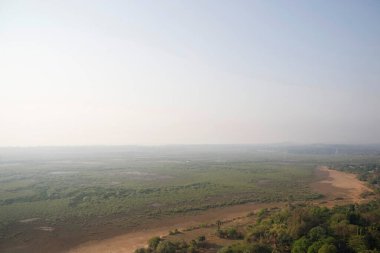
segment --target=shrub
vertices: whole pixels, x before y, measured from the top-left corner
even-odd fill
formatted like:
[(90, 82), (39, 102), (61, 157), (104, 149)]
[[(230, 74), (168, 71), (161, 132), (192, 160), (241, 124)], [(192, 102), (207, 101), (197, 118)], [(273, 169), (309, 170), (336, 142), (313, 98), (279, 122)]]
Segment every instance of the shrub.
[(318, 251), (318, 253), (336, 253), (337, 251), (336, 247), (334, 245), (330, 244), (324, 244)]
[(240, 244), (236, 244), (229, 246), (224, 247), (219, 250), (218, 253), (271, 253), (272, 251), (272, 249), (268, 246), (260, 243), (248, 244), (242, 243), (238, 243)]
[(202, 242), (206, 240), (206, 237), (203, 235), (199, 235), (201, 236), (198, 236), (197, 240), (198, 242)]
[(311, 241), (317, 241), (323, 238), (326, 234), (326, 230), (323, 228), (319, 226), (312, 228), (308, 233), (308, 237), (309, 237)]
[(157, 244), (156, 253), (175, 253), (176, 249), (175, 245), (169, 241), (160, 241), (158, 245)]
[(147, 253), (148, 251), (144, 248), (140, 248), (138, 249), (137, 249), (133, 252), (136, 253)]
[(161, 240), (161, 238), (156, 236), (156, 237), (151, 238), (148, 242), (148, 247), (154, 250), (156, 249)]
[(234, 239), (242, 239), (243, 237), (243, 235), (234, 228), (227, 228), (229, 229), (221, 230), (217, 230), (217, 236), (221, 238)]
[(295, 241), (292, 248), (291, 252), (294, 253), (302, 253), (306, 252), (308, 248), (310, 245), (310, 241), (305, 237), (301, 237), (301, 238)]
[(357, 235), (353, 235), (355, 236), (351, 236), (348, 242), (348, 244), (351, 248), (357, 252), (360, 252), (365, 250), (368, 249), (368, 243), (365, 237), (363, 236)]

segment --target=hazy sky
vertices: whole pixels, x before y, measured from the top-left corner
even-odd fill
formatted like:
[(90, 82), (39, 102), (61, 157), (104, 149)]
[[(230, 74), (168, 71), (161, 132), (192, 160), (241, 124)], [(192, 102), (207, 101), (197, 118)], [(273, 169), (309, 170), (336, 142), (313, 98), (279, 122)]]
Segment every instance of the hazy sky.
[(33, 145), (147, 144), (258, 143), (285, 142), (366, 143), (380, 142), (380, 0), (345, 1), (220, 1), (191, 0), (185, 1), (77, 1), (34, 1), (0, 0), (0, 146)]

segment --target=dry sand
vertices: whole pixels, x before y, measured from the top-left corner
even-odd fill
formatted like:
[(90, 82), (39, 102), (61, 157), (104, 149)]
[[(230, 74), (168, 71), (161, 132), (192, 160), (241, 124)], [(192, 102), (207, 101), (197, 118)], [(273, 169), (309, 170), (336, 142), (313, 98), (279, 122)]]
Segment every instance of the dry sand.
[(356, 175), (354, 174), (339, 171), (330, 169), (326, 166), (322, 166), (317, 169), (316, 174), (321, 179), (316, 182), (312, 183), (312, 189), (326, 196), (325, 200), (329, 201), (329, 206), (336, 204), (338, 200), (344, 203), (360, 203), (367, 200), (361, 197), (361, 193), (368, 191), (368, 192), (372, 192), (372, 189), (365, 185), (365, 183), (357, 179)]

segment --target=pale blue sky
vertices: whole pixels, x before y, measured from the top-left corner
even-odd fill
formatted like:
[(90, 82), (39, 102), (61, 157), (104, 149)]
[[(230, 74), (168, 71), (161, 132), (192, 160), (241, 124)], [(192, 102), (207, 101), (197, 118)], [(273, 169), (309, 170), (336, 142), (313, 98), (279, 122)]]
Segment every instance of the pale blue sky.
[(233, 143), (314, 142), (337, 143), (371, 143), (380, 141), (380, 1), (154, 1), (0, 1), (0, 146), (29, 145), (153, 144)]

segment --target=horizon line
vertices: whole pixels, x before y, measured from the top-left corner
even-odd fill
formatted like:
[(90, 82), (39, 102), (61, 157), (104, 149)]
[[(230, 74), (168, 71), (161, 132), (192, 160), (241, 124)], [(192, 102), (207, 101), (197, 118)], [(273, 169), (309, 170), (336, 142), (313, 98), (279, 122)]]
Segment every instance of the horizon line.
[(62, 144), (55, 145), (10, 145), (4, 146), (0, 145), (0, 148), (78, 148), (83, 147), (81, 148), (90, 147), (157, 147), (180, 146), (273, 146), (277, 145), (288, 146), (304, 146), (323, 145), (327, 145), (334, 146), (332, 145), (341, 146), (375, 146), (380, 145), (380, 143), (338, 143), (316, 142), (307, 142), (303, 143), (299, 142), (270, 142), (266, 143), (192, 143), (194, 144), (188, 143), (150, 144), (79, 144), (61, 145)]

